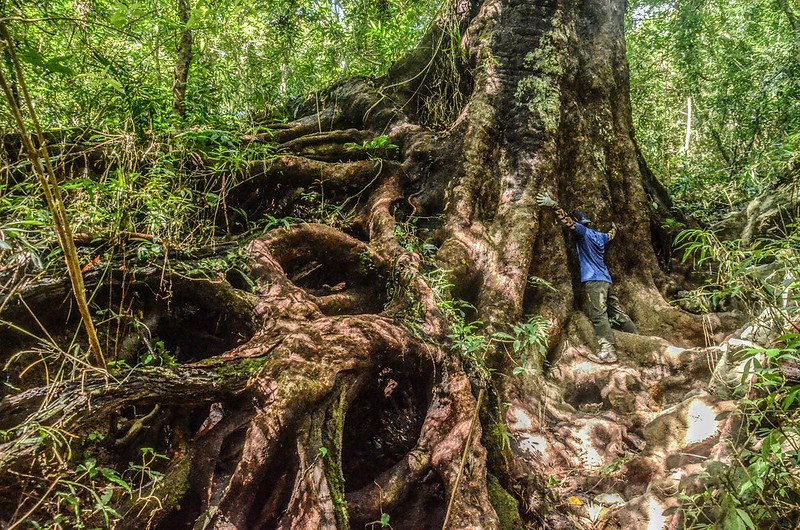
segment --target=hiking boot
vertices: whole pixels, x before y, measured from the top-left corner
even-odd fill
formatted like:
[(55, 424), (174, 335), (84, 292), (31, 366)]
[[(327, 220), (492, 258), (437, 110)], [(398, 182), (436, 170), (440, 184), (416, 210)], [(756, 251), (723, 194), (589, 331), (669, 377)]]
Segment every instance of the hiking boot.
[(594, 362), (605, 364), (617, 362), (617, 357), (614, 346), (608, 341), (604, 339), (599, 339), (600, 349), (597, 354), (591, 353), (586, 356)]
[(591, 352), (585, 355), (590, 361), (601, 364), (608, 364), (614, 363), (618, 360), (614, 353), (610, 353), (602, 354), (600, 351), (596, 354)]

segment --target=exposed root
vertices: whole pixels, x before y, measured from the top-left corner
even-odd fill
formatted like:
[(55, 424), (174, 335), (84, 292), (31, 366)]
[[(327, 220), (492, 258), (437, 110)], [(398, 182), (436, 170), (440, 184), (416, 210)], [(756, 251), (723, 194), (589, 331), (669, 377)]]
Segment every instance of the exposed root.
[(371, 133), (358, 129), (347, 129), (306, 135), (281, 144), (281, 147), (299, 156), (329, 162), (341, 162), (367, 159), (369, 154), (366, 150), (346, 148), (346, 144), (360, 145), (373, 137)]
[(303, 187), (316, 186), (337, 197), (342, 201), (348, 196), (363, 192), (381, 177), (397, 171), (399, 164), (390, 161), (370, 160), (331, 163), (295, 156), (283, 156), (266, 161), (251, 163), (243, 171), (244, 180), (230, 189), (227, 199), (228, 207), (241, 209), (253, 219), (267, 211), (278, 211), (276, 207), (282, 198)]
[(318, 133), (331, 130), (340, 126), (344, 116), (340, 109), (333, 107), (327, 107), (318, 113), (307, 116), (289, 123), (283, 123), (271, 124), (264, 126), (268, 131), (252, 135), (243, 136), (241, 140), (246, 141), (275, 142), (284, 143), (309, 134)]
[[(396, 258), (393, 274), (404, 274), (413, 290), (427, 288), (414, 263), (415, 258), (396, 243), (389, 211), (391, 203), (377, 197), (373, 202), (373, 233), (382, 242), (374, 247), (323, 225), (302, 225), (289, 230), (278, 230), (250, 245), (250, 276), (257, 281), (255, 315), (260, 329), (249, 341), (214, 359), (170, 369), (133, 370), (123, 382), (96, 378), (32, 390), (2, 401), (0, 409), (8, 424), (50, 425), (79, 435), (100, 427), (124, 407), (173, 402), (211, 406), (196, 428), (178, 427), (163, 482), (179, 489), (168, 496), (161, 513), (142, 512), (161, 526), (208, 518), (216, 528), (243, 528), (270, 521), (279, 528), (338, 528), (347, 517), (341, 495), (353, 496), (354, 520), (369, 522), (386, 510), (399, 515), (420, 501), (413, 486), (426, 483), (442, 490), (439, 512), (443, 517), (445, 498), (455, 497), (454, 528), (494, 528), (496, 523), (485, 486), (485, 455), (478, 432), (468, 448), (468, 472), (454, 491), (459, 459), (466, 443), (475, 402), (469, 383), (456, 361), (443, 351), (420, 342), (390, 319), (373, 314), (329, 317), (321, 310), (335, 297), (367, 298), (363, 289), (386, 284), (389, 258)], [(320, 450), (327, 424), (334, 419), (319, 412), (329, 410), (341, 388), (348, 388), (339, 421), (379, 398), (374, 393), (383, 394), (385, 425), (374, 434), (376, 441), (396, 434), (412, 442), (409, 451), (370, 478), (349, 476), (346, 464), (341, 480), (367, 484), (355, 492), (331, 489), (334, 466), (329, 468)], [(134, 419), (116, 440), (117, 449), (134, 448), (148, 436), (144, 425), (170, 421), (171, 412), (155, 406), (144, 418)], [(22, 430), (4, 447), (0, 469), (8, 471), (27, 465), (40, 451), (36, 444), (26, 443), (28, 435)], [(341, 272), (342, 278), (315, 277), (314, 261), (321, 263), (326, 274)], [(339, 292), (321, 296), (320, 289), (330, 283), (345, 283)], [(365, 440), (345, 438), (345, 454), (372, 436), (365, 432)], [(368, 486), (374, 481), (389, 491), (388, 497)], [(295, 485), (287, 489), (271, 487), (274, 480)], [(286, 449), (295, 447), (293, 459), (285, 460)], [(327, 457), (344, 462), (338, 449)], [(396, 376), (384, 367), (399, 366)], [(373, 390), (376, 376), (383, 390)]]

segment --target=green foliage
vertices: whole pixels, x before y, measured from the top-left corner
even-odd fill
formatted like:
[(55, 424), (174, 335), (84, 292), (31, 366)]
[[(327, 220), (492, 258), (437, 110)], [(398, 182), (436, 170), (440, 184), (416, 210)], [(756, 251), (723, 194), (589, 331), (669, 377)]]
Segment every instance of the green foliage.
[[(187, 122), (225, 124), (254, 112), (280, 119), (293, 117), (290, 109), (302, 98), (342, 77), (380, 75), (421, 37), (438, 8), (439, 0), (389, 0), (378, 2), (343, 0), (324, 2), (283, 0), (260, 2), (194, 0), (189, 2), (191, 16), (186, 28), (192, 31), (193, 45), (186, 100)], [(45, 126), (82, 126), (134, 132), (139, 138), (171, 128), (174, 121), (171, 111), (173, 72), (182, 27), (177, 14), (177, 2), (169, 0), (119, 2), (15, 1), (3, 9), (20, 52), (32, 93)], [(0, 120), (7, 117), (4, 106), (0, 112)]]
[(778, 307), (784, 304), (782, 298), (786, 293), (785, 278), (800, 278), (800, 257), (797, 252), (800, 247), (800, 222), (787, 226), (786, 237), (776, 240), (764, 240), (747, 247), (741, 240), (720, 240), (712, 231), (700, 229), (684, 230), (676, 236), (675, 245), (682, 253), (683, 262), (691, 261), (696, 268), (704, 269), (709, 275), (704, 286), (689, 293), (691, 300), (698, 305), (700, 311), (716, 310), (724, 299), (733, 299), (756, 314), (766, 307)]
[[(485, 359), (491, 348), (501, 347), (516, 366), (513, 371), (513, 375), (521, 375), (531, 355), (537, 355), (544, 359), (548, 346), (549, 322), (542, 317), (534, 316), (523, 322), (511, 324), (510, 329), (513, 334), (502, 332), (494, 332), (487, 336), (483, 322), (469, 318), (477, 310), (466, 301), (454, 297), (452, 293), (451, 271), (437, 268), (433, 262), (433, 257), (436, 247), (420, 240), (418, 236), (415, 221), (397, 224), (395, 234), (406, 251), (420, 253), (425, 270), (422, 276), (434, 296), (436, 308), (446, 323), (452, 350), (459, 354), (465, 370), (472, 379), (480, 384), (489, 380), (491, 373)], [(412, 313), (404, 316), (404, 323), (420, 338), (425, 338), (419, 328), (420, 315), (421, 309), (418, 302), (414, 302)]]
[(437, 249), (434, 245), (423, 241), (418, 237), (417, 219), (413, 218), (405, 223), (398, 223), (395, 227), (394, 234), (397, 239), (399, 244), (408, 252), (416, 252), (420, 254), (426, 262), (431, 262), (434, 254)]
[(512, 325), (513, 335), (503, 332), (496, 332), (492, 334), (492, 338), (510, 347), (513, 354), (511, 358), (515, 363), (520, 363), (513, 370), (513, 375), (519, 375), (523, 373), (528, 361), (528, 354), (538, 355), (542, 360), (546, 356), (548, 345), (548, 333), (550, 324), (544, 317), (535, 316), (530, 318), (525, 322)]
[(178, 364), (170, 352), (167, 352), (163, 341), (157, 341), (151, 346), (148, 340), (145, 343), (149, 350), (140, 356), (138, 364), (142, 366), (162, 366), (173, 367), (178, 365)]
[[(800, 36), (793, 33), (789, 18), (778, 2), (771, 0), (689, 0), (678, 2), (662, 0), (637, 0), (629, 4), (627, 40), (631, 77), (631, 95), (634, 123), (640, 146), (651, 169), (666, 184), (679, 207), (702, 219), (712, 218), (714, 213), (751, 198), (775, 181), (796, 179), (798, 136), (800, 128), (800, 57)], [(690, 142), (685, 145), (687, 113), (690, 97), (692, 113)]]
[[(747, 397), (739, 401), (745, 434), (732, 449), (734, 458), (731, 466), (715, 463), (706, 467), (707, 489), (703, 493), (682, 498), (687, 528), (775, 529), (793, 527), (800, 523), (800, 479), (796, 472), (800, 459), (800, 409), (798, 403), (800, 388), (796, 380), (788, 380), (784, 368), (800, 364), (800, 334), (793, 333), (778, 338), (770, 348), (753, 348), (745, 352), (742, 381), (738, 393)], [(779, 329), (796, 320), (799, 311), (797, 294), (800, 263), (797, 252), (800, 247), (800, 223), (788, 226), (784, 239), (759, 241), (748, 247), (738, 240), (724, 242), (707, 230), (684, 230), (675, 241), (683, 251), (683, 258), (710, 272), (711, 276), (706, 286), (691, 293), (703, 310), (712, 308), (724, 299), (732, 299), (759, 317), (760, 325)]]
[(683, 502), (687, 528), (752, 529), (771, 529), (794, 528), (800, 521), (800, 476), (796, 473), (800, 462), (800, 408), (797, 403), (800, 390), (798, 382), (787, 379), (780, 367), (786, 363), (795, 364), (800, 362), (800, 333), (787, 334), (779, 340), (781, 347), (766, 349), (751, 349), (746, 353), (747, 368), (742, 381), (750, 375), (754, 376), (749, 394), (754, 397), (742, 400), (742, 415), (747, 433), (746, 439), (734, 453), (733, 465), (727, 466), (718, 463), (707, 468), (706, 474), (711, 486), (701, 494), (683, 497)]
[(553, 292), (559, 292), (551, 283), (544, 279), (540, 277), (532, 275), (528, 277), (527, 281), (527, 285), (533, 287), (543, 287)]
[[(355, 218), (354, 208), (349, 206), (350, 198), (339, 204), (326, 200), (324, 187), (322, 181), (315, 183), (316, 189), (308, 189), (300, 195), (299, 200), (295, 206), (293, 212), (296, 217), (289, 217), (277, 220), (276, 226), (286, 227), (301, 220), (326, 224), (340, 229), (351, 226)], [(358, 199), (357, 195), (352, 198)]]
[(381, 513), (381, 515), (379, 519), (366, 524), (370, 529), (379, 528), (386, 528), (393, 529), (389, 522), (390, 518), (389, 514), (385, 513)]
[[(226, 195), (234, 184), (238, 170), (250, 163), (266, 160), (281, 153), (273, 144), (240, 144), (241, 130), (196, 128), (176, 135), (153, 138), (145, 145), (140, 146), (124, 135), (93, 134), (82, 146), (87, 150), (107, 150), (111, 165), (103, 172), (65, 180), (61, 187), (73, 232), (124, 250), (126, 255), (137, 257), (140, 262), (163, 261), (165, 254), (171, 251), (189, 252), (210, 245), (222, 230), (229, 234), (233, 216), (238, 214), (227, 207)], [(30, 260), (37, 269), (53, 264), (60, 266), (61, 257), (57, 250), (56, 235), (50, 224), (50, 215), (34, 181), (20, 178), (18, 182), (0, 183), (0, 266)], [(239, 216), (246, 229), (269, 229), (294, 222), (292, 218), (265, 217), (250, 224), (246, 218)], [(10, 169), (15, 175), (26, 170), (25, 162), (21, 162)], [(87, 263), (96, 257), (85, 250), (81, 258)], [(110, 255), (101, 255), (99, 262), (104, 263)]]
[(347, 143), (343, 146), (350, 151), (362, 151), (367, 153), (372, 158), (386, 158), (398, 150), (398, 146), (392, 143), (391, 142), (389, 137), (385, 135), (382, 135), (366, 141), (361, 144)]
[[(483, 322), (470, 320), (467, 315), (474, 311), (474, 307), (464, 300), (453, 297), (449, 271), (436, 267), (432, 260), (436, 247), (421, 241), (417, 234), (416, 220), (404, 223), (398, 223), (395, 228), (395, 234), (401, 246), (408, 252), (415, 252), (421, 256), (424, 269), (422, 276), (434, 296), (436, 307), (447, 327), (452, 350), (459, 353), (466, 371), (475, 382), (488, 381), (489, 371), (485, 359), (490, 340), (481, 333)], [(419, 326), (422, 319), (422, 308), (419, 300), (410, 300), (411, 310), (402, 316), (404, 324), (419, 338), (427, 340)], [(390, 297), (396, 294), (400, 288), (405, 296), (409, 295), (405, 285), (390, 285)]]
[(453, 286), (448, 279), (450, 271), (439, 269), (432, 269), (423, 275), (424, 279), (433, 292), (436, 300), (437, 308), (448, 325), (451, 348), (458, 353), (468, 374), (476, 381), (487, 381), (490, 375), (486, 362), (486, 356), (489, 346), (489, 340), (481, 331), (483, 327), (483, 322), (469, 320), (466, 313), (474, 311), (474, 307), (465, 301), (451, 297), (451, 291)]
[[(18, 431), (34, 435), (32, 439), (43, 449), (42, 458), (50, 461), (49, 475), (42, 478), (42, 483), (46, 485), (32, 501), (39, 505), (35, 518), (28, 517), (23, 521), (33, 528), (112, 528), (123, 516), (114, 507), (125, 503), (142, 509), (151, 504), (157, 512), (159, 501), (152, 494), (161, 474), (154, 469), (155, 463), (167, 461), (167, 457), (148, 447), (140, 447), (141, 461), (130, 462), (127, 468), (121, 470), (103, 465), (93, 453), (104, 444), (105, 437), (99, 433), (91, 433), (82, 441), (83, 451), (73, 453), (73, 446), (76, 442), (74, 435), (54, 428), (28, 423), (13, 428)], [(23, 522), (19, 520), (11, 520), (10, 524)]]

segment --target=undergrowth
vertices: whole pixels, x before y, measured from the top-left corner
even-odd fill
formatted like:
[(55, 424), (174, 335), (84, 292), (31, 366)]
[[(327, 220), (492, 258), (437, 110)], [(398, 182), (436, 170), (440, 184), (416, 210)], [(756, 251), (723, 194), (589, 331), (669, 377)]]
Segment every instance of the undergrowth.
[[(413, 220), (396, 225), (395, 236), (406, 251), (418, 253), (422, 257), (423, 279), (432, 291), (438, 312), (446, 324), (451, 349), (459, 355), (463, 367), (475, 385), (482, 387), (487, 385), (496, 369), (487, 363), (487, 357), (491, 352), (499, 349), (507, 358), (513, 376), (521, 376), (534, 356), (540, 357), (540, 362), (545, 358), (548, 346), (549, 321), (539, 316), (529, 316), (525, 321), (508, 323), (505, 331), (487, 331), (484, 322), (470, 318), (476, 313), (476, 308), (466, 301), (455, 297), (452, 292), (451, 271), (438, 267), (435, 261), (436, 246), (421, 240), (418, 236), (416, 222)], [(411, 299), (411, 309), (401, 316), (403, 322), (416, 337), (427, 340), (420, 326), (423, 316), (420, 301)], [(390, 285), (389, 300), (397, 289), (397, 285)]]
[(800, 223), (795, 223), (787, 227), (784, 237), (746, 245), (740, 240), (724, 241), (708, 230), (688, 230), (681, 233), (676, 241), (684, 253), (683, 258), (709, 274), (709, 281), (687, 296), (704, 311), (716, 309), (727, 300), (747, 312), (753, 322), (742, 336), (753, 342), (743, 353), (743, 373), (734, 394), (739, 396), (741, 429), (731, 442), (730, 463), (714, 462), (706, 467), (704, 480), (707, 487), (702, 493), (682, 496), (682, 509), (686, 528), (699, 529), (749, 530), (795, 528), (800, 522), (800, 476), (797, 472), (800, 461), (800, 383), (797, 376), (800, 354)]
[(800, 362), (800, 333), (791, 333), (779, 338), (773, 348), (751, 348), (746, 352), (747, 366), (743, 381), (752, 375), (752, 382), (740, 392), (746, 397), (741, 400), (742, 436), (732, 448), (732, 458), (729, 466), (715, 461), (705, 471), (706, 489), (701, 493), (682, 497), (686, 528), (696, 529), (753, 530), (796, 528), (800, 521), (800, 476), (797, 472), (800, 460), (800, 382), (787, 376), (785, 366), (797, 366)]
[[(78, 148), (63, 143), (59, 150), (64, 153), (62, 164), (100, 153), (104, 169), (98, 173), (89, 168), (61, 183), (70, 223), (87, 262), (95, 257), (85, 247), (102, 245), (147, 259), (154, 259), (171, 251), (189, 252), (212, 245), (216, 238), (232, 235), (232, 212), (226, 203), (226, 195), (235, 184), (242, 168), (248, 163), (267, 160), (279, 154), (281, 150), (274, 144), (240, 143), (240, 131), (195, 128), (172, 135), (153, 137), (143, 145), (127, 135), (92, 134)], [(61, 261), (46, 206), (34, 182), (25, 178), (27, 161), (21, 161), (0, 169), (0, 237), (0, 271), (27, 262), (35, 269), (49, 269)]]
[(703, 272), (707, 276), (704, 285), (686, 294), (686, 301), (700, 312), (718, 310), (727, 302), (732, 302), (738, 307), (749, 311), (752, 317), (767, 307), (779, 307), (784, 305), (784, 298), (800, 277), (800, 221), (786, 226), (784, 238), (776, 239), (764, 239), (747, 246), (741, 239), (722, 240), (713, 231), (705, 229), (691, 229), (680, 232), (675, 240), (676, 248), (682, 252), (682, 261), (691, 263), (696, 270)]

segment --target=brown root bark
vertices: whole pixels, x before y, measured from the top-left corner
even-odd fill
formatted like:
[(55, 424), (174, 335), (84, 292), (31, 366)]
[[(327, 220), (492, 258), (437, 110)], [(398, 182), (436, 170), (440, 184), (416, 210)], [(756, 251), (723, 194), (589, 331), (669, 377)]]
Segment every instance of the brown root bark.
[[(30, 430), (43, 426), (80, 439), (96, 428), (108, 436), (101, 455), (107, 465), (118, 465), (144, 446), (168, 456), (153, 487), (160, 509), (146, 497), (127, 500), (124, 527), (249, 529), (254, 528), (362, 528), (388, 514), (394, 529), (442, 528), (452, 498), (449, 528), (580, 527), (586, 514), (566, 499), (618, 494), (629, 513), (641, 515), (649, 505), (669, 502), (651, 495), (651, 484), (668, 485), (673, 466), (661, 457), (687, 448), (660, 434), (680, 422), (687, 409), (730, 412), (730, 403), (705, 394), (709, 362), (719, 351), (696, 348), (726, 332), (729, 322), (701, 320), (671, 307), (662, 294), (663, 234), (653, 228), (669, 205), (635, 149), (627, 91), (622, 2), (514, 2), (489, 0), (461, 3), (440, 18), (421, 46), (379, 81), (343, 81), (315, 99), (312, 113), (291, 123), (271, 125), (243, 141), (274, 141), (289, 153), (246, 166), (227, 196), (227, 205), (254, 220), (263, 215), (286, 215), (309, 187), (322, 189), (327, 202), (353, 211), (346, 230), (311, 222), (273, 230), (248, 242), (248, 277), (254, 287), (218, 275), (200, 282), (154, 268), (138, 280), (103, 279), (105, 307), (140, 308), (151, 335), (120, 332), (117, 341), (133, 352), (163, 335), (182, 351), (178, 367), (137, 370), (47, 386), (45, 378), (0, 404), (7, 425), (22, 424), (0, 450), (6, 508), (24, 513), (50, 485), (29, 471), (54, 469), (54, 443), (35, 439)], [(606, 257), (620, 297), (644, 335), (617, 334), (620, 363), (609, 367), (587, 361), (596, 339), (581, 309), (582, 292), (572, 236), (534, 202), (537, 192), (550, 191), (565, 205), (590, 211), (601, 230), (616, 222), (622, 229)], [(33, 285), (18, 291), (36, 313), (50, 304), (57, 309), (43, 328), (64, 328), (66, 308), (52, 302), (64, 294)], [(384, 160), (345, 146), (386, 134), (397, 147), (396, 160)], [(23, 304), (8, 300), (2, 316), (28, 331), (35, 324)], [(547, 347), (525, 335), (527, 321), (537, 315), (547, 320)], [(440, 115), (456, 114), (448, 130), (431, 130), (439, 103)], [(488, 396), (477, 425), (472, 424), (479, 386)], [(15, 338), (13, 355), (32, 346), (8, 330), (0, 332)], [(708, 440), (693, 440), (690, 448), (716, 455)], [(464, 36), (455, 47), (446, 44), (453, 26)], [(198, 341), (178, 341), (182, 329)]]
[[(399, 246), (383, 241), (376, 252), (364, 243), (324, 225), (304, 225), (288, 230), (278, 230), (250, 245), (251, 278), (259, 284), (254, 312), (259, 331), (248, 341), (210, 360), (177, 368), (134, 371), (119, 381), (98, 376), (86, 381), (36, 388), (5, 400), (1, 406), (9, 425), (20, 423), (68, 431), (79, 437), (110, 422), (120, 410), (178, 401), (182, 408), (212, 407), (198, 429), (184, 426), (178, 440), (169, 441), (171, 463), (162, 482), (182, 487), (156, 515), (140, 510), (139, 515), (168, 526), (209, 518), (217, 529), (272, 525), (279, 528), (340, 527), (346, 519), (344, 486), (351, 478), (340, 454), (320, 455), (325, 432), (339, 428), (339, 438), (351, 408), (393, 399), (390, 388), (376, 388), (372, 380), (384, 370), (397, 374), (391, 382), (417, 398), (410, 416), (392, 419), (388, 427), (410, 429), (408, 453), (386, 465), (420, 458), (415, 480), (394, 492), (390, 503), (356, 503), (355, 520), (378, 520), (383, 510), (402, 510), (415, 482), (427, 481), (444, 496), (452, 495), (459, 459), (475, 404), (470, 385), (456, 361), (434, 345), (421, 342), (392, 320), (375, 314), (325, 316), (326, 300), (318, 293), (325, 281), (342, 283), (340, 294), (356, 301), (343, 312), (382, 311), (373, 302), (391, 269), (382, 255), (387, 253), (406, 263)], [(491, 528), (493, 514), (482, 479), (485, 468), (485, 453), (474, 432), (469, 477), (458, 484), (456, 521), (465, 528)], [(2, 469), (47, 468), (48, 460), (33, 462), (43, 449), (23, 428), (3, 449)], [(131, 419), (112, 445), (122, 451), (152, 438), (144, 424), (175, 420), (169, 408), (161, 410), (150, 408), (145, 417)], [(294, 480), (292, 488), (271, 490), (267, 504), (261, 502), (264, 492), (275, 479)], [(316, 262), (331, 277), (313, 278), (312, 273), (297, 272), (298, 266)], [(30, 302), (46, 294), (33, 288), (25, 295)], [(338, 467), (341, 478), (336, 491), (331, 476)], [(400, 265), (405, 274), (417, 274), (415, 269)], [(386, 470), (372, 469), (378, 481)], [(325, 458), (336, 458), (334, 465), (325, 466)], [(424, 285), (416, 276), (408, 284)], [(181, 479), (188, 467), (191, 480)]]

